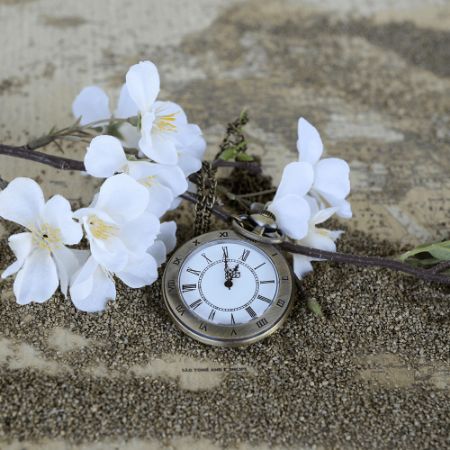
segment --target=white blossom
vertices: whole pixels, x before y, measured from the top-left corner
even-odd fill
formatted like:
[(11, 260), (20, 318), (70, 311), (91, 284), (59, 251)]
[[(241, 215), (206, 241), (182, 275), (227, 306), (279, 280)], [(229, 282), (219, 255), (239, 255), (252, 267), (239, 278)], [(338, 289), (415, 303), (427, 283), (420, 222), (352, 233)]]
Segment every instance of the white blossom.
[(171, 102), (156, 101), (160, 88), (160, 81), (158, 71), (155, 65), (149, 61), (145, 61), (131, 67), (126, 76), (126, 85), (131, 98), (137, 106), (139, 121), (138, 130), (141, 134), (139, 142), (139, 148), (146, 156), (159, 163), (173, 165), (177, 164), (180, 154), (179, 150), (189, 148), (202, 133), (198, 125), (188, 124), (186, 115), (180, 106)]
[(294, 239), (300, 239), (307, 235), (308, 229), (308, 222), (310, 215), (310, 207), (308, 202), (304, 197), (310, 189), (314, 178), (314, 174), (312, 166), (308, 163), (304, 162), (294, 162), (287, 165), (284, 170), (281, 181), (273, 201), (269, 205), (267, 209), (275, 214), (279, 227), (286, 232), (288, 236)]
[(156, 261), (158, 268), (165, 262), (167, 258), (167, 254), (174, 250), (176, 243), (176, 231), (177, 227), (174, 221), (161, 223), (160, 231), (153, 245), (147, 249), (147, 253), (154, 257)]
[(303, 118), (300, 118), (298, 124), (298, 137), (297, 146), (299, 153), (299, 161), (307, 163), (313, 167), (314, 173), (314, 179), (311, 190), (309, 194), (323, 207), (323, 198), (331, 207), (338, 207), (336, 214), (344, 218), (350, 218), (352, 215), (350, 204), (344, 199), (350, 193), (349, 168), (348, 164), (344, 160), (336, 158), (327, 158), (319, 161), (323, 151), (323, 144), (317, 130)]
[[(332, 231), (321, 228), (317, 228), (316, 225), (325, 221), (333, 215), (338, 209), (338, 207), (332, 207), (324, 209), (312, 211), (312, 216), (308, 223), (308, 232), (305, 238), (294, 240), (296, 244), (308, 247), (329, 251), (336, 251), (336, 246), (335, 241), (344, 231)], [(298, 254), (293, 254), (293, 268), (295, 273), (300, 279), (308, 273), (314, 269), (309, 261), (320, 261), (320, 259)]]
[(148, 190), (150, 195), (146, 211), (153, 214), (160, 218), (167, 210), (172, 209), (173, 200), (186, 191), (188, 186), (185, 176), (180, 167), (176, 166), (152, 163), (147, 161), (138, 161), (128, 159), (118, 139), (111, 136), (98, 136), (92, 140), (91, 145), (88, 147), (84, 162), (88, 173), (93, 176), (106, 178), (110, 177), (116, 173), (123, 173), (127, 174), (137, 181)]
[[(137, 106), (130, 97), (125, 83), (121, 89), (117, 108), (112, 115), (109, 108), (109, 99), (106, 93), (100, 88), (96, 86), (89, 86), (84, 88), (75, 99), (72, 105), (73, 114), (77, 118), (81, 116), (80, 124), (85, 125), (94, 122), (105, 120), (105, 122), (98, 125), (103, 127), (103, 132), (105, 132), (110, 119), (115, 118), (126, 119), (137, 115), (138, 111)], [(127, 122), (123, 122), (118, 129), (119, 134), (123, 139), (120, 140), (126, 148), (138, 148), (140, 135), (136, 128)]]
[(26, 304), (33, 301), (41, 303), (49, 299), (55, 292), (59, 283), (65, 296), (70, 278), (78, 268), (78, 262), (73, 252), (65, 246), (77, 244), (82, 238), (82, 227), (72, 219), (72, 212), (69, 202), (61, 196), (57, 195), (45, 202), (42, 190), (36, 182), (28, 178), (16, 178), (0, 194), (0, 216), (8, 220), (13, 221), (25, 227), (28, 231), (14, 235), (9, 238), (9, 245), (18, 259), (3, 272), (2, 279), (18, 271), (14, 284), (14, 293), (19, 304)]
[(74, 212), (73, 216), (82, 224), (89, 242), (92, 255), (96, 261), (104, 266), (106, 270), (113, 272), (120, 272), (128, 265), (131, 260), (140, 260), (144, 257), (146, 249), (152, 244), (159, 230), (159, 221), (155, 215), (146, 212), (149, 196), (148, 190), (128, 175), (120, 174), (109, 178), (104, 182), (97, 197), (89, 207), (80, 209)]

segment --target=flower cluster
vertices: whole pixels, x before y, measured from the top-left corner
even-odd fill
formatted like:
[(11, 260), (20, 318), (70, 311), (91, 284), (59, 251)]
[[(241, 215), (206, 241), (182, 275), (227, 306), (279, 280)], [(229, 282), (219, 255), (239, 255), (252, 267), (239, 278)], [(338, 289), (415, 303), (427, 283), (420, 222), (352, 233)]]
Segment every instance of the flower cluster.
[[(317, 130), (304, 119), (300, 118), (298, 125), (298, 137), (297, 146), (299, 153), (299, 161), (288, 164), (284, 169), (281, 181), (273, 201), (268, 205), (267, 209), (276, 215), (278, 224), (296, 244), (331, 251), (336, 251), (335, 241), (343, 231), (332, 231), (316, 227), (316, 225), (322, 223), (328, 219), (335, 213), (344, 218), (350, 218), (352, 214), (350, 204), (344, 199), (350, 193), (349, 166), (344, 160), (336, 158), (328, 158), (320, 160), (323, 150), (323, 144)], [(293, 254), (294, 271), (300, 279), (313, 269), (310, 262), (313, 258), (297, 254)]]
[[(19, 304), (26, 304), (32, 301), (43, 302), (49, 299), (59, 286), (65, 297), (69, 293), (74, 305), (83, 311), (92, 312), (104, 310), (107, 300), (116, 298), (115, 277), (134, 289), (154, 283), (158, 274), (157, 269), (166, 261), (167, 253), (175, 249), (175, 222), (160, 223), (160, 219), (168, 210), (176, 208), (180, 202), (180, 197), (188, 188), (187, 178), (201, 168), (206, 144), (197, 125), (189, 124), (182, 108), (176, 103), (157, 101), (161, 81), (154, 63), (145, 61), (131, 67), (126, 76), (126, 83), (122, 86), (117, 109), (111, 115), (107, 93), (94, 85), (83, 89), (73, 103), (73, 112), (81, 127), (89, 127), (103, 133), (90, 141), (84, 160), (87, 175), (106, 179), (90, 205), (73, 212), (68, 201), (57, 194), (45, 203), (43, 192), (35, 181), (25, 178), (16, 178), (0, 194), (0, 216), (24, 226), (27, 231), (11, 236), (8, 243), (18, 259), (1, 274), (3, 278), (18, 272), (14, 284), (14, 292)], [(295, 243), (330, 251), (336, 251), (335, 241), (343, 231), (331, 231), (315, 227), (336, 213), (348, 219), (352, 215), (349, 203), (345, 199), (350, 189), (348, 164), (341, 159), (329, 158), (321, 160), (323, 145), (317, 130), (301, 118), (298, 125), (298, 141), (299, 161), (287, 165), (274, 199), (266, 207), (276, 215), (279, 225)], [(300, 278), (312, 270), (311, 258), (295, 254), (294, 271)], [(80, 250), (69, 247), (80, 243), (84, 237), (89, 246), (89, 250)]]
[[(153, 283), (157, 277), (157, 269), (166, 259), (166, 254), (174, 249), (176, 226), (174, 222), (160, 223), (160, 216), (179, 205), (179, 196), (188, 189), (187, 177), (199, 169), (206, 146), (199, 127), (188, 123), (184, 111), (176, 103), (156, 101), (160, 85), (158, 72), (153, 63), (146, 61), (131, 67), (121, 90), (118, 107), (111, 117), (108, 97), (100, 88), (93, 86), (83, 89), (73, 103), (73, 112), (83, 126), (92, 123), (99, 126), (104, 134), (92, 139), (84, 160), (87, 174), (106, 179), (89, 207), (72, 212), (69, 202), (57, 194), (46, 203), (40, 187), (32, 179), (16, 178), (0, 195), (0, 216), (24, 226), (28, 231), (9, 237), (9, 245), (18, 259), (1, 274), (3, 278), (18, 272), (14, 285), (14, 292), (19, 304), (26, 304), (32, 301), (43, 302), (49, 299), (59, 286), (66, 297), (69, 290), (74, 305), (81, 310), (91, 312), (103, 310), (108, 299), (116, 299), (115, 276), (134, 289)], [(89, 250), (77, 250), (66, 246), (78, 244), (84, 236), (89, 244)], [(123, 146), (138, 150), (137, 156), (126, 155)], [(136, 126), (124, 119), (136, 118)]]

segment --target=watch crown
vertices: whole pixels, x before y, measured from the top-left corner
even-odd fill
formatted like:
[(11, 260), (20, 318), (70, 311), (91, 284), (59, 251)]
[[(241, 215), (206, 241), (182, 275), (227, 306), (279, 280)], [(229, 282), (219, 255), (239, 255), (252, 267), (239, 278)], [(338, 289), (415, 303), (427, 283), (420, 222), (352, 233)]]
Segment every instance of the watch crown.
[(265, 210), (260, 213), (263, 216), (270, 218), (274, 221), (276, 221), (276, 217), (272, 212), (268, 210)]

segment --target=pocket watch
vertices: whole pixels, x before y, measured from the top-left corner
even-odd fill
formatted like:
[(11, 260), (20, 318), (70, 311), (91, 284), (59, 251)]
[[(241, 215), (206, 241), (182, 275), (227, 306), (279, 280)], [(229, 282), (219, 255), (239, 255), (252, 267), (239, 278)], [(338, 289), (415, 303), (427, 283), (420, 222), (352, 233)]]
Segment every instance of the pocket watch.
[[(290, 266), (280, 251), (273, 245), (283, 242), (286, 236), (276, 225), (275, 216), (267, 211), (249, 216), (230, 216), (231, 229), (210, 232), (191, 239), (176, 251), (166, 265), (162, 283), (162, 289), (165, 305), (175, 325), (191, 337), (203, 343), (225, 347), (237, 347), (257, 342), (275, 331), (283, 324), (292, 307), (295, 285)], [(251, 229), (243, 224), (246, 220), (250, 223)]]

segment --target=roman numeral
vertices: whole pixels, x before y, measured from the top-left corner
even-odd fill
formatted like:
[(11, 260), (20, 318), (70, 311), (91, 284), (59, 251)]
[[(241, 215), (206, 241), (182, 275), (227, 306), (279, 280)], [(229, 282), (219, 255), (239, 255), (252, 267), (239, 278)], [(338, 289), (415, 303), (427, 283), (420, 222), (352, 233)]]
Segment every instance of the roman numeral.
[(282, 280), (286, 281), (290, 279), (289, 278), (288, 276), (282, 276)]
[(231, 314), (231, 322), (229, 323), (235, 324), (235, 322), (233, 314)]
[(182, 317), (184, 314), (185, 310), (181, 304), (179, 304), (176, 308), (176, 309)]
[(250, 306), (245, 309), (247, 312), (252, 318), (256, 316), (256, 313)]
[(199, 327), (200, 331), (201, 330), (207, 331), (207, 325), (205, 323), (201, 323)]
[(168, 283), (169, 292), (172, 292), (175, 288), (175, 281), (173, 280), (169, 280)]
[(248, 257), (250, 253), (250, 251), (248, 250), (244, 250), (244, 251), (241, 257), (240, 258), (243, 262), (244, 260), (245, 262)]
[(202, 304), (202, 300), (200, 299), (197, 300), (193, 302), (193, 303), (189, 305), (191, 309), (195, 310), (196, 308)]
[(174, 259), (173, 264), (178, 265), (180, 264), (181, 260), (180, 258), (175, 258), (175, 261)]
[(271, 256), (273, 257), (277, 255), (278, 254), (276, 253)]
[(262, 319), (255, 324), (259, 327), (257, 328), (261, 328), (266, 325), (267, 325), (268, 321), (264, 318)]
[(228, 258), (228, 248), (226, 247), (222, 247), (224, 258)]
[(230, 335), (233, 336), (233, 335), (237, 335), (237, 334), (234, 328), (233, 329)]
[(196, 289), (196, 284), (185, 284), (187, 285), (182, 285), (182, 291), (183, 293), (192, 291)]
[(208, 264), (213, 262), (203, 253), (203, 254), (200, 255), (202, 256), (206, 259)]
[(279, 299), (277, 302), (277, 306), (282, 307), (284, 306), (285, 302), (285, 300)]
[(191, 269), (193, 268), (188, 267), (187, 272), (191, 273), (197, 276), (199, 276), (201, 272), (197, 270)]
[(276, 282), (273, 280), (269, 280), (271, 281), (261, 281), (260, 284), (268, 284)]
[(214, 319), (214, 318), (216, 311), (213, 309), (212, 309), (208, 317), (209, 322), (210, 321), (213, 321)]
[(264, 263), (266, 262), (263, 263), (258, 266), (253, 269), (256, 270), (260, 267), (266, 264)]
[(258, 299), (267, 303), (271, 303), (271, 300), (261, 295), (258, 295), (257, 299), (258, 297)]
[(228, 232), (226, 231), (224, 232), (220, 232), (220, 237), (228, 237)]

